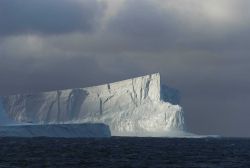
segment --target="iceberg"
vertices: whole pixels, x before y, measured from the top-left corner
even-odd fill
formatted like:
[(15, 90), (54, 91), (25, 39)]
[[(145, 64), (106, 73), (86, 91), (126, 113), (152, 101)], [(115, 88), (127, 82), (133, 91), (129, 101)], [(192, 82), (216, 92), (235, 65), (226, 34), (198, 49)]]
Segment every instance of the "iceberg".
[(0, 99), (0, 115), (5, 116), (5, 121), (10, 120), (19, 123), (46, 124), (70, 124), (93, 123), (103, 123), (109, 126), (112, 136), (174, 136), (172, 132), (184, 133), (185, 127), (182, 107), (179, 105), (180, 101), (180, 97), (179, 92), (175, 89), (160, 84), (160, 74), (157, 73), (144, 76), (107, 84), (91, 87), (60, 90), (28, 94), (21, 94), (6, 96), (2, 96)]

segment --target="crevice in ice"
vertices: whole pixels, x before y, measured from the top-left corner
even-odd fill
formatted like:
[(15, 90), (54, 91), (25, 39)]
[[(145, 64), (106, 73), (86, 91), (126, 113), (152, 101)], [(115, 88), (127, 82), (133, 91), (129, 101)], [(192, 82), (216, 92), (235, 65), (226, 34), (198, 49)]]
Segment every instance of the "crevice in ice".
[(104, 105), (106, 103), (114, 97), (114, 95), (112, 95), (107, 98), (106, 99), (103, 103)]
[(54, 105), (56, 102), (57, 101), (52, 101), (50, 105), (49, 106), (48, 113), (45, 121), (43, 122), (47, 123), (50, 119), (52, 116), (52, 109)]
[(103, 113), (103, 107), (101, 106), (103, 106), (101, 97), (100, 100), (100, 115), (104, 114)]
[(57, 121), (60, 121), (61, 109), (60, 101), (61, 91), (57, 91), (57, 111), (58, 109), (57, 114)]
[(151, 77), (150, 80), (149, 79), (146, 83), (146, 87), (144, 93), (144, 100), (147, 96), (149, 91), (150, 81), (151, 83)]

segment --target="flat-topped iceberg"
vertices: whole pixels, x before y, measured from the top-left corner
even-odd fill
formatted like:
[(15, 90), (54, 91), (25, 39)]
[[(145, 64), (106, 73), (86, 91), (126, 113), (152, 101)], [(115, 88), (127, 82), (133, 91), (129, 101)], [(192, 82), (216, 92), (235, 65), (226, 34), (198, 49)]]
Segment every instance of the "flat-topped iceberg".
[(102, 123), (107, 124), (110, 128), (112, 136), (168, 136), (168, 132), (176, 131), (181, 132), (184, 130), (184, 124), (183, 111), (179, 103), (179, 94), (177, 90), (161, 85), (160, 80), (160, 73), (153, 74), (108, 84), (84, 88), (79, 88), (53, 91), (30, 94), (21, 94), (2, 97), (0, 103), (2, 107), (2, 111), (0, 113), (5, 113), (4, 115), (9, 117), (13, 121), (20, 123), (47, 124), (56, 124), (91, 123)]

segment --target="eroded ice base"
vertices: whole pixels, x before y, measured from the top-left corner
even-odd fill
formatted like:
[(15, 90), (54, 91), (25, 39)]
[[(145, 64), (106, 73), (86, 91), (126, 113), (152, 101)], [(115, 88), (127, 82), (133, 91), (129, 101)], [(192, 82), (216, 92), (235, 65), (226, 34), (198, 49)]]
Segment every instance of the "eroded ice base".
[(62, 137), (66, 138), (87, 137), (110, 137), (111, 135), (110, 131), (108, 126), (104, 124), (92, 123), (86, 123), (82, 124), (61, 124), (41, 125), (32, 125), (28, 124), (20, 125), (12, 125), (0, 126), (0, 137)]

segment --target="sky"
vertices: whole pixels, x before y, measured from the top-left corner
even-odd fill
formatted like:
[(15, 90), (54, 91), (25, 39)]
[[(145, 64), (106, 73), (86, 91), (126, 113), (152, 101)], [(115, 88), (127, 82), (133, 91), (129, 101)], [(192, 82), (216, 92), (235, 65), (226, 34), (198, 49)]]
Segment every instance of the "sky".
[(27, 0), (23, 1), (17, 0), (0, 0), (0, 95), (42, 91), (89, 86), (112, 82), (157, 72), (161, 73), (161, 82), (171, 87), (177, 88), (181, 93), (182, 99), (181, 104), (185, 112), (185, 120), (188, 131), (200, 134), (215, 134), (225, 136), (245, 136), (250, 137), (250, 112), (249, 108), (250, 92), (250, 0), (115, 0)]

